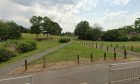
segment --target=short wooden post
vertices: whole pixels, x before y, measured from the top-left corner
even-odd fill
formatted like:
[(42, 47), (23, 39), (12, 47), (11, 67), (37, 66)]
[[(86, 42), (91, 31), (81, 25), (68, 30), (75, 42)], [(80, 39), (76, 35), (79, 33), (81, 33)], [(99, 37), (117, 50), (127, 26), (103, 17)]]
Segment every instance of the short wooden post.
[(107, 52), (108, 50), (108, 45), (107, 47)]
[(43, 58), (43, 68), (46, 68), (46, 60), (47, 59)]
[(96, 49), (98, 47), (96, 42)]
[(100, 44), (100, 48), (102, 49), (102, 44)]
[(79, 55), (77, 55), (77, 64), (80, 64)]
[(27, 60), (25, 60), (25, 70), (27, 70)]
[(93, 55), (91, 53), (91, 62), (93, 62)]
[(114, 52), (114, 60), (116, 60), (116, 52)]
[(104, 53), (104, 60), (106, 60), (106, 53)]
[(116, 44), (116, 48), (118, 48), (118, 44)]
[(114, 48), (114, 54), (116, 52), (116, 48)]
[(112, 48), (112, 43), (110, 45)]
[(123, 44), (123, 49), (125, 49), (125, 46)]
[(134, 51), (134, 47), (132, 45), (131, 50), (132, 51)]
[(127, 59), (127, 52), (125, 48), (124, 51), (124, 59)]

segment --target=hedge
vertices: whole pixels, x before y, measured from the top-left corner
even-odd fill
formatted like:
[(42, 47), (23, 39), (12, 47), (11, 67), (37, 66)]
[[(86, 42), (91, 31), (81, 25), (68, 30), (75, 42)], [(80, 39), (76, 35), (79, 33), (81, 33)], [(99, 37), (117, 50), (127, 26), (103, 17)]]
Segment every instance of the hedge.
[(8, 60), (12, 57), (16, 56), (16, 54), (15, 53), (4, 48), (0, 48), (0, 62), (3, 62)]

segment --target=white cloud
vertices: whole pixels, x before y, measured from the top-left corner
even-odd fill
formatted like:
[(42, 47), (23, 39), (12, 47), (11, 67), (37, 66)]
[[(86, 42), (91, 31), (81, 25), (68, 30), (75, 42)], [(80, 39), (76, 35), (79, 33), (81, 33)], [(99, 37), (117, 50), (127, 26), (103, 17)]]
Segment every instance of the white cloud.
[(128, 4), (130, 0), (114, 0), (114, 3), (120, 5), (127, 5)]

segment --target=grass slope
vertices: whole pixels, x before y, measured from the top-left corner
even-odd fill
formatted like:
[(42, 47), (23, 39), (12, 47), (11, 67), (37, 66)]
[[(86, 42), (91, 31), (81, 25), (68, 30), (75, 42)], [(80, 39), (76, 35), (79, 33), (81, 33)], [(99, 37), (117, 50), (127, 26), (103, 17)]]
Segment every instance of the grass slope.
[[(86, 58), (90, 59), (91, 52), (93, 55), (93, 59), (103, 59), (104, 52), (106, 52), (106, 51), (99, 49), (92, 48), (87, 46), (80, 45), (80, 41), (74, 41), (69, 45), (68, 45), (61, 49), (55, 52), (48, 55), (44, 56), (45, 59), (46, 57), (47, 63), (52, 63), (66, 61), (72, 61), (76, 60), (78, 53), (80, 56), (80, 58)], [(42, 58), (35, 61), (34, 61), (30, 64), (38, 64), (42, 63), (42, 59)], [(113, 58), (113, 53), (109, 52), (107, 52), (107, 57), (109, 58)]]
[[(12, 58), (8, 61), (1, 63), (0, 62), (0, 67), (7, 65), (7, 64), (15, 62), (22, 59), (26, 57), (28, 57), (43, 51), (48, 49), (62, 44), (63, 43), (59, 43), (58, 40), (60, 37), (58, 36), (53, 36), (53, 39), (50, 39), (42, 41), (37, 41), (33, 40), (35, 39), (35, 35), (31, 34), (22, 34), (22, 38), (18, 39), (20, 41), (35, 41), (37, 43), (37, 49), (33, 51), (28, 52), (26, 53), (18, 54), (18, 56)], [(4, 42), (0, 42), (0, 46), (2, 46)], [(40, 37), (44, 37), (45, 39), (45, 36), (44, 35), (40, 35)]]

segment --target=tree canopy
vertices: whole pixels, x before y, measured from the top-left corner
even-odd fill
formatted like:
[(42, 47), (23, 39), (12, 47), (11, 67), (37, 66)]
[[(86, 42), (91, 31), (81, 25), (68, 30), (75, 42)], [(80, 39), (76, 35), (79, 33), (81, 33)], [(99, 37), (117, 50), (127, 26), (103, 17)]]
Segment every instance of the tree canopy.
[(60, 35), (62, 31), (62, 29), (58, 23), (53, 21), (48, 17), (47, 16), (43, 17), (39, 16), (33, 16), (30, 20), (30, 21), (32, 25), (30, 29), (31, 29), (31, 33), (32, 33), (37, 35), (37, 39), (38, 38), (38, 34), (45, 32), (47, 33), (48, 36), (48, 34), (55, 35)]

